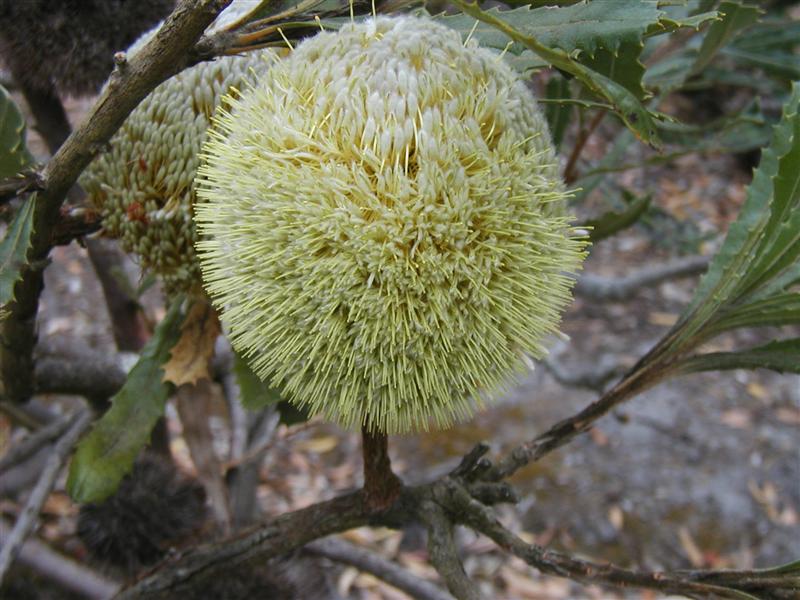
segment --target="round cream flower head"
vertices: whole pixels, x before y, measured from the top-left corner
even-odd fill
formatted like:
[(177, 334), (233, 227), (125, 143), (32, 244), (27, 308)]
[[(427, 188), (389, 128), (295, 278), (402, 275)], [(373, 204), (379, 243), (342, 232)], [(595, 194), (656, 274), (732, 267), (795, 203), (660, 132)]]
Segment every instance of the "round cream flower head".
[(585, 244), (571, 230), (564, 208), (565, 198), (546, 124), (527, 88), (496, 54), (461, 41), (459, 34), (427, 19), (380, 17), (307, 40), (218, 115), (202, 154), (195, 211), (201, 240), (197, 246), (207, 291), (220, 309), (234, 344), (260, 376), (281, 389), (293, 402), (342, 425), (392, 433), (446, 426), (466, 418), (523, 364), (524, 355), (544, 355), (543, 338), (556, 330), (560, 314), (570, 300), (571, 278), (564, 273), (579, 268)]
[[(202, 293), (201, 278), (194, 248), (196, 234), (192, 216), (196, 197), (193, 182), (199, 162), (199, 152), (214, 113), (224, 97), (254, 77), (254, 72), (267, 70), (268, 64), (262, 53), (225, 57), (191, 67), (161, 84), (138, 105), (111, 140), (108, 149), (87, 168), (80, 181), (87, 193), (90, 205), (102, 215), (105, 234), (119, 239), (124, 249), (139, 256), (143, 269), (152, 271), (163, 279), (167, 293), (181, 292)], [(128, 52), (134, 53), (153, 34), (155, 29), (136, 42)]]

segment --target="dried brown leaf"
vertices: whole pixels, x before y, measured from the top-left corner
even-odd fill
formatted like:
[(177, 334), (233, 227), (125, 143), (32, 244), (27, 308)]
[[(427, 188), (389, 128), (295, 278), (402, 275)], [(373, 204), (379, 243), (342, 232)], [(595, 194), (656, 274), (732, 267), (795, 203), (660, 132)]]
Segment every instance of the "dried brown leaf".
[(163, 367), (164, 372), (163, 381), (172, 383), (178, 386), (186, 384), (195, 385), (200, 379), (210, 379), (209, 369), (216, 339), (220, 332), (220, 324), (216, 313), (209, 303), (197, 300), (191, 308), (182, 327), (180, 339), (172, 349), (170, 359)]

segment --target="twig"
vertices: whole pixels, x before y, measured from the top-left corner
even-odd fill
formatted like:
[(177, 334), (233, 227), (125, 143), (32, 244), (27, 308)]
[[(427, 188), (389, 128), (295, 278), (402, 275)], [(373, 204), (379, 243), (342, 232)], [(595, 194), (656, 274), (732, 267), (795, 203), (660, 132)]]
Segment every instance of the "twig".
[(19, 425), (31, 430), (36, 430), (59, 417), (42, 403), (34, 399), (23, 405), (18, 404), (14, 404), (8, 401), (0, 393), (0, 412), (8, 416), (15, 425)]
[(623, 365), (614, 361), (607, 361), (601, 360), (592, 367), (584, 370), (576, 370), (567, 368), (552, 356), (548, 356), (540, 361), (557, 382), (563, 386), (589, 389), (595, 391), (602, 391), (610, 380), (623, 374), (626, 369)]
[(23, 440), (15, 446), (11, 447), (7, 453), (0, 460), (0, 475), (39, 451), (43, 447), (53, 440), (61, 436), (65, 430), (69, 427), (75, 416), (70, 414), (62, 417), (29, 435)]
[(231, 434), (230, 447), (228, 458), (228, 463), (238, 463), (242, 458), (246, 450), (248, 443), (248, 436), (247, 425), (248, 415), (241, 403), (239, 386), (233, 373), (228, 372), (223, 375), (222, 380), (222, 387), (228, 408)]
[(233, 469), (241, 465), (250, 461), (257, 460), (259, 453), (264, 455), (278, 443), (284, 443), (293, 438), (317, 426), (319, 422), (315, 419), (306, 422), (293, 425), (290, 429), (283, 431), (280, 436), (272, 436), (268, 439), (264, 439), (262, 444), (258, 444), (256, 440), (253, 440), (252, 445), (240, 459), (228, 462), (224, 467), (228, 470)]
[[(189, 56), (204, 30), (228, 4), (231, 0), (182, 0), (149, 42), (128, 61), (125, 69), (115, 69), (101, 95), (82, 124), (71, 133), (42, 172), (43, 189), (35, 198), (34, 224), (27, 258), (29, 265), (44, 265), (51, 248), (52, 231), (59, 219), (62, 202), (80, 174), (122, 124), (131, 111), (160, 83), (190, 64)], [(3, 322), (0, 332), (0, 376), (5, 386), (4, 395), (16, 402), (27, 400), (33, 393), (33, 362), (32, 353), (36, 340), (36, 318), (39, 296), (43, 286), (42, 268), (26, 268), (15, 286), (15, 301), (7, 305), (8, 315)]]
[[(751, 590), (765, 588), (765, 579), (748, 579), (748, 572), (725, 571), (726, 577), (715, 576), (710, 572), (647, 572), (624, 569), (608, 564), (601, 564), (583, 560), (533, 544), (528, 544), (504, 527), (489, 510), (473, 500), (466, 506), (462, 507), (463, 522), (491, 539), (501, 547), (544, 573), (581, 581), (625, 587), (638, 587), (671, 593), (710, 596), (725, 598), (742, 598), (737, 590), (746, 589)], [(772, 582), (788, 589), (794, 584), (800, 584), (800, 577), (785, 577)]]
[(417, 600), (452, 600), (451, 596), (435, 585), (410, 573), (398, 565), (374, 553), (337, 538), (327, 538), (314, 541), (305, 547), (306, 551), (333, 561), (353, 566), (361, 571), (369, 573), (400, 590), (405, 592)]
[(258, 516), (258, 510), (257, 493), (260, 480), (260, 467), (275, 436), (276, 429), (279, 423), (280, 414), (274, 404), (261, 410), (255, 417), (249, 437), (246, 453), (239, 457), (238, 463), (227, 472), (227, 477), (229, 484), (229, 492), (231, 516), (234, 528), (239, 529), (253, 523)]
[(632, 295), (643, 288), (654, 286), (664, 281), (701, 274), (707, 270), (710, 258), (703, 256), (694, 256), (676, 260), (660, 265), (640, 269), (624, 277), (616, 278), (610, 278), (589, 274), (582, 275), (578, 280), (575, 286), (575, 294), (598, 302), (626, 300)]
[(444, 580), (450, 592), (459, 600), (481, 600), (481, 595), (476, 585), (467, 575), (459, 558), (453, 534), (454, 524), (447, 516), (439, 505), (431, 501), (426, 501), (421, 507), (420, 516), (425, 523), (428, 531), (428, 544), (429, 558), (431, 563)]
[(639, 363), (647, 365), (639, 369), (635, 367), (622, 380), (595, 401), (576, 414), (557, 423), (545, 432), (535, 438), (516, 447), (507, 457), (491, 468), (485, 479), (493, 481), (500, 481), (509, 477), (518, 470), (531, 462), (538, 461), (544, 456), (566, 444), (578, 435), (588, 431), (597, 420), (606, 414), (619, 404), (629, 399), (660, 381), (667, 374), (658, 361), (647, 363), (644, 359)]
[(34, 169), (30, 169), (17, 175), (3, 179), (0, 183), (0, 206), (16, 197), (29, 192), (37, 191), (43, 189), (43, 180), (40, 173)]
[(176, 391), (176, 406), (183, 428), (183, 436), (189, 449), (192, 460), (208, 495), (215, 520), (221, 531), (228, 532), (231, 524), (231, 516), (227, 491), (223, 478), (221, 464), (213, 446), (213, 439), (208, 420), (211, 413), (212, 383), (204, 377), (193, 384), (182, 384)]
[(82, 433), (87, 429), (91, 422), (91, 413), (88, 409), (84, 409), (75, 414), (68, 429), (55, 445), (35, 486), (10, 534), (6, 537), (0, 553), (0, 584), (7, 571), (35, 524), (42, 506), (53, 488), (57, 476), (66, 458)]
[[(118, 591), (120, 584), (103, 576), (56, 552), (45, 544), (35, 539), (27, 539), (18, 553), (17, 561), (22, 564), (32, 569), (38, 574), (55, 582), (65, 589), (82, 595), (91, 600), (106, 600), (112, 596)], [(0, 519), (0, 538), (4, 539), (11, 533), (11, 528), (4, 519)]]
[[(51, 246), (57, 246), (68, 245), (77, 239), (87, 236), (100, 230), (102, 226), (102, 218), (97, 214), (80, 209), (72, 209), (63, 212), (62, 218), (54, 228), (51, 239)], [(85, 240), (87, 247), (93, 247), (96, 240)], [(115, 314), (111, 313), (113, 320)]]
[(606, 114), (606, 110), (600, 110), (592, 120), (586, 129), (581, 130), (579, 134), (564, 170), (564, 180), (568, 185), (577, 179), (576, 172), (577, 162), (586, 144), (603, 119)]

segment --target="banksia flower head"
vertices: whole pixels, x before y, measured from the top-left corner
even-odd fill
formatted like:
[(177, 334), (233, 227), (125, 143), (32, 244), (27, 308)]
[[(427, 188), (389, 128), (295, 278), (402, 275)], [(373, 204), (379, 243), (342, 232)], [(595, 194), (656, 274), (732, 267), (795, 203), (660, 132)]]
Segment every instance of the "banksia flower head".
[(199, 255), (207, 290), (220, 308), (235, 347), (247, 357), (253, 369), (297, 403), (340, 424), (391, 433), (446, 426), (466, 418), (522, 365), (524, 355), (542, 356), (544, 336), (554, 331), (570, 296), (571, 279), (564, 273), (579, 268), (585, 243), (576, 238), (564, 210), (565, 198), (546, 124), (527, 88), (496, 54), (463, 42), (457, 33), (426, 19), (380, 17), (302, 42), (289, 58), (277, 63), (215, 119), (199, 172), (196, 217), (200, 234)]
[(213, 114), (225, 95), (239, 87), (257, 71), (269, 67), (261, 52), (241, 57), (226, 57), (191, 67), (158, 86), (131, 114), (110, 142), (110, 148), (96, 159), (84, 173), (81, 182), (89, 195), (89, 202), (102, 214), (105, 233), (120, 240), (124, 250), (139, 255), (143, 269), (150, 270), (162, 278), (168, 293), (179, 292), (198, 293), (202, 292), (200, 272), (196, 260), (194, 246), (196, 235), (192, 217), (195, 194), (193, 183), (199, 162), (198, 156)]

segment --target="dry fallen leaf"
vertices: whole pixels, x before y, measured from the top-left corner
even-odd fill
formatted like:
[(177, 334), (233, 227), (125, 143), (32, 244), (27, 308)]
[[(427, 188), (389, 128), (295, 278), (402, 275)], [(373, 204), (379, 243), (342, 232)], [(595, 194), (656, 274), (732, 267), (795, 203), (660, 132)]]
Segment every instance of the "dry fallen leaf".
[(171, 382), (177, 386), (188, 384), (195, 384), (202, 379), (210, 379), (209, 371), (210, 361), (213, 355), (215, 342), (220, 332), (220, 325), (215, 311), (207, 302), (196, 301), (191, 308), (182, 327), (181, 336), (178, 342), (172, 349), (170, 360), (163, 366), (164, 372), (163, 381)]
[(319, 454), (324, 454), (336, 448), (339, 443), (339, 439), (334, 436), (324, 436), (310, 439), (299, 442), (295, 445), (295, 449), (299, 451), (307, 451)]
[(609, 509), (608, 516), (609, 521), (616, 531), (620, 531), (624, 524), (624, 513), (620, 506), (615, 504)]
[(760, 400), (765, 400), (768, 398), (769, 394), (768, 390), (764, 386), (757, 382), (752, 382), (747, 384), (746, 388), (748, 393), (753, 397)]
[(749, 412), (743, 409), (731, 409), (723, 412), (720, 418), (721, 422), (729, 427), (736, 429), (745, 429), (751, 426), (751, 416)]
[(787, 424), (794, 425), (800, 425), (800, 410), (793, 408), (779, 408), (775, 413), (779, 421)]
[(589, 434), (592, 440), (596, 445), (600, 447), (604, 447), (608, 445), (609, 441), (608, 435), (601, 430), (596, 427), (594, 427), (589, 430)]

